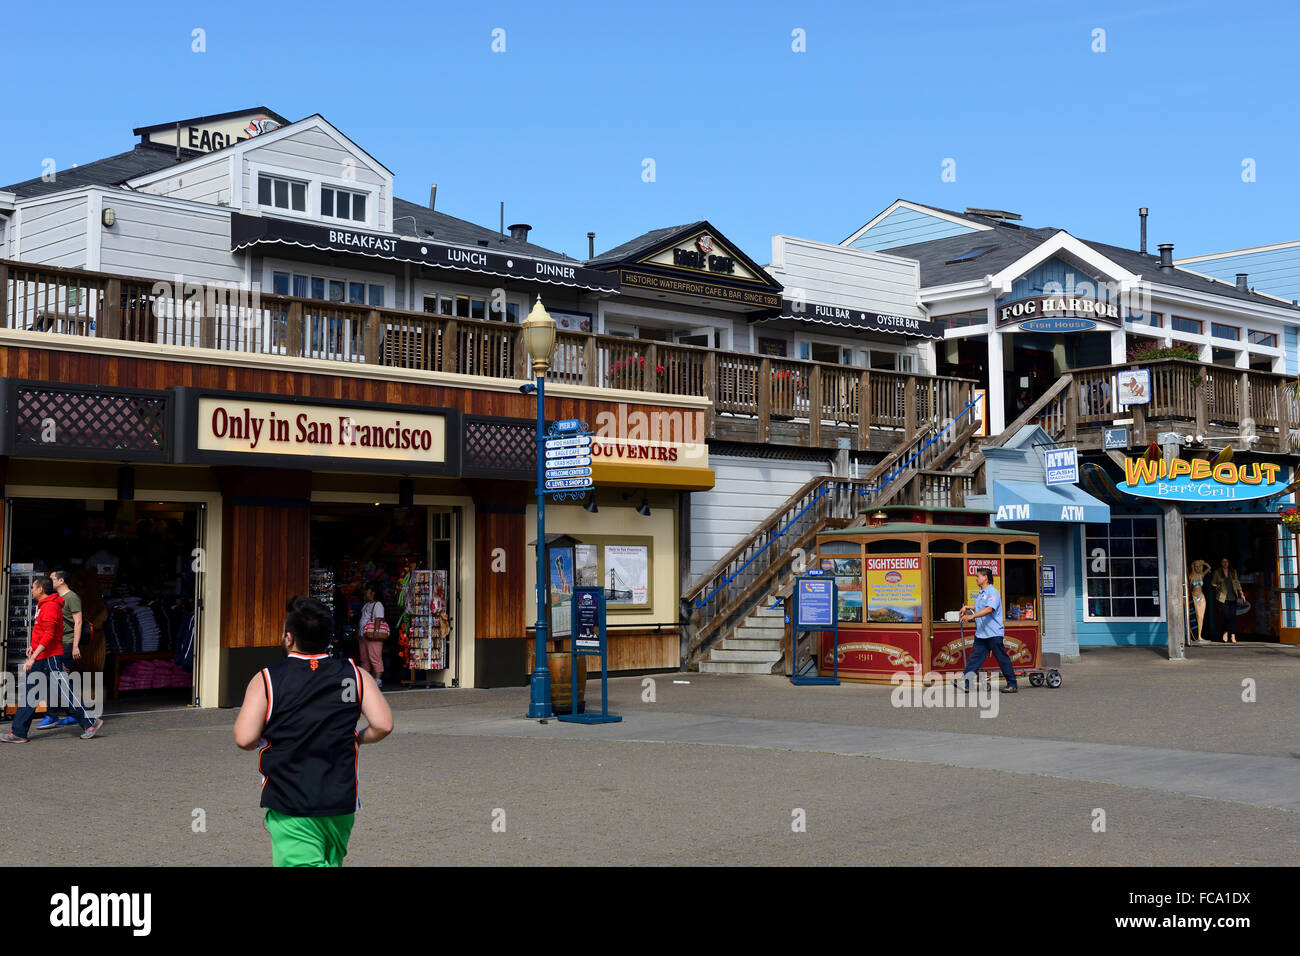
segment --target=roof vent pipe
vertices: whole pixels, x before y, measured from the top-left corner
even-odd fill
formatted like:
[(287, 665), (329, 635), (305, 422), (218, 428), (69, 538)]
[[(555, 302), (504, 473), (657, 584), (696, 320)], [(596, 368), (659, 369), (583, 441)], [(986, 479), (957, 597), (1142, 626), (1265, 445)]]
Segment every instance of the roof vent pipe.
[(1247, 273), (1236, 273), (1236, 287), (1239, 291), (1248, 292), (1249, 288), (1247, 283), (1248, 275)]
[(596, 234), (592, 231), (587, 232), (589, 259), (594, 259), (594, 240)]
[(1147, 250), (1147, 225), (1148, 207), (1140, 207), (1139, 211), (1140, 225), (1140, 246), (1139, 250), (1141, 254), (1146, 254)]
[(1174, 243), (1160, 243), (1158, 247), (1160, 258), (1160, 262), (1159, 267), (1160, 271), (1173, 271), (1174, 267), (1172, 257), (1174, 247)]
[(517, 241), (523, 242), (527, 241), (531, 226), (527, 224), (513, 224), (509, 226), (510, 238)]
[(430, 187), (429, 202), (429, 208), (432, 212), (435, 208), (436, 202), (437, 184), (432, 184)]

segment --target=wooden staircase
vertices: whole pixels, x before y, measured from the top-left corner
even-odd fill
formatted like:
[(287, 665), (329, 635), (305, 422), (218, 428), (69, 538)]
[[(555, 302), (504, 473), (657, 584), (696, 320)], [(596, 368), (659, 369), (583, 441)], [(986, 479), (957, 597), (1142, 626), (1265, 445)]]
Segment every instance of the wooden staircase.
[(683, 618), (689, 634), (684, 664), (697, 664), (703, 673), (770, 673), (779, 668), (783, 657), (779, 643), (785, 632), (784, 607), (774, 607), (796, 573), (803, 572), (819, 531), (861, 523), (861, 511), (893, 502), (921, 503), (923, 475), (944, 475), (943, 467), (958, 456), (970, 454), (970, 446), (980, 423), (969, 414), (975, 403), (969, 401), (956, 417), (940, 425), (932, 420), (909, 436), (865, 476), (857, 479), (820, 476), (809, 480), (691, 586), (682, 597)]

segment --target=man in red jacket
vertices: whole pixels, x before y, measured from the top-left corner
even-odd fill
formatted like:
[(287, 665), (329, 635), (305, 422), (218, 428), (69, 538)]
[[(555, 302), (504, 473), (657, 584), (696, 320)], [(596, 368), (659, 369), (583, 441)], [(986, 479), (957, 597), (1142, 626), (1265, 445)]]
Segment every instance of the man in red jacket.
[[(24, 667), (27, 677), (23, 697), (14, 716), (12, 731), (0, 737), (0, 741), (8, 743), (26, 743), (31, 721), (40, 697), (45, 696), (48, 705), (53, 707), (60, 696), (67, 701), (68, 712), (83, 728), (82, 739), (93, 738), (103, 725), (103, 720), (91, 718), (75, 694), (62, 667), (63, 600), (56, 592), (50, 576), (39, 576), (32, 582), (31, 593), (38, 606)], [(41, 695), (42, 682), (46, 693)]]

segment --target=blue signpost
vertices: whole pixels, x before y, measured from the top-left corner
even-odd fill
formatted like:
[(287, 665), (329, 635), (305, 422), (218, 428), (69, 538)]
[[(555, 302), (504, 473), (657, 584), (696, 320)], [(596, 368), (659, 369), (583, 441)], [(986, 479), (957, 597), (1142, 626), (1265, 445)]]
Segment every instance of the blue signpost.
[[(824, 577), (815, 572), (811, 575), (796, 577), (793, 597), (792, 622), (792, 657), (802, 632), (831, 630), (834, 638), (834, 676), (802, 677), (793, 672), (791, 682), (797, 685), (839, 685), (838, 674), (838, 634), (837, 587), (833, 577)], [(813, 658), (820, 660), (820, 640), (815, 634), (812, 639), (817, 642), (817, 652)]]
[[(605, 594), (602, 586), (581, 586), (575, 588), (572, 600), (571, 663), (571, 714), (557, 716), (559, 721), (591, 724), (622, 721), (622, 716), (608, 713), (607, 678), (607, 644)], [(599, 655), (601, 666), (601, 713), (578, 713), (577, 662), (578, 655)]]

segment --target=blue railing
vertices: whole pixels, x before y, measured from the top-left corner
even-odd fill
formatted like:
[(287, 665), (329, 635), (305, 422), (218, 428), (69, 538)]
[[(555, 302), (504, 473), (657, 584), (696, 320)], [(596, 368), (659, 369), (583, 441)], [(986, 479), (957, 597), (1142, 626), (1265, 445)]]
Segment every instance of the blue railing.
[[(818, 492), (786, 525), (776, 532), (766, 543), (705, 597), (696, 601), (693, 607), (695, 611), (701, 609), (723, 590), (787, 531), (831, 489), (832, 485), (829, 481)], [(882, 489), (899, 476), (931, 445), (973, 408), (978, 404), (978, 400), (972, 399), (953, 420), (936, 432), (902, 465), (876, 483), (876, 490)], [(868, 489), (860, 489), (859, 494), (864, 496), (868, 494)]]

